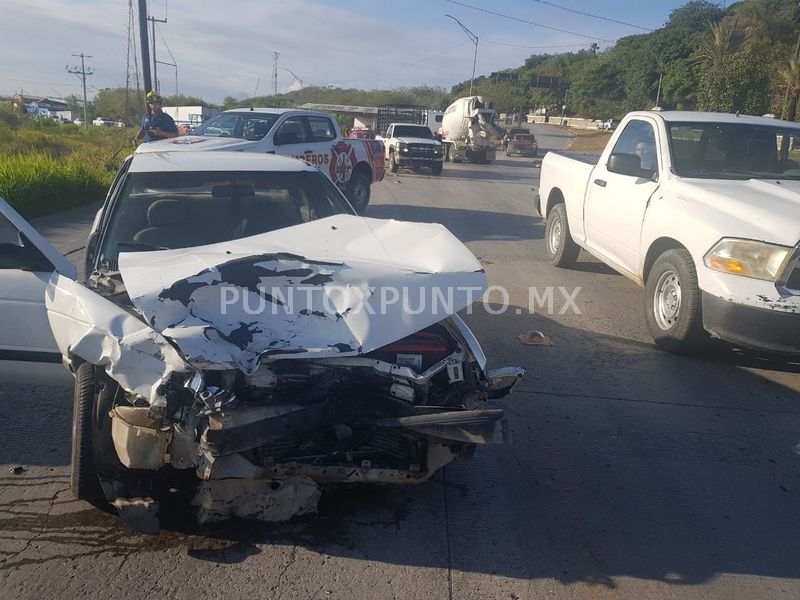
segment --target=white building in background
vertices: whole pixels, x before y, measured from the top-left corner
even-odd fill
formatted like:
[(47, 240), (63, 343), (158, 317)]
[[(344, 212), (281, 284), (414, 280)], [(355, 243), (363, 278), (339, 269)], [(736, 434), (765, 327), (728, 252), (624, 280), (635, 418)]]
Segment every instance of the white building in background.
[(197, 106), (166, 106), (162, 107), (163, 112), (171, 116), (177, 125), (187, 125), (191, 127), (199, 126), (203, 122), (219, 113), (219, 109), (199, 105)]

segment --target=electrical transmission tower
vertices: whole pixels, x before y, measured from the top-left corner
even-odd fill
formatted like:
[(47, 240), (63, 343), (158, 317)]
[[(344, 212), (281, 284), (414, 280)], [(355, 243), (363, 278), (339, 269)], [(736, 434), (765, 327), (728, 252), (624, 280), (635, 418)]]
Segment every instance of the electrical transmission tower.
[(86, 89), (86, 78), (94, 73), (90, 66), (87, 70), (84, 59), (93, 57), (90, 55), (86, 55), (82, 53), (79, 54), (72, 54), (73, 57), (81, 57), (81, 65), (80, 69), (76, 66), (66, 66), (67, 72), (74, 74), (82, 81), (83, 93), (83, 99), (84, 127), (88, 126), (87, 94)]
[(277, 96), (278, 92), (278, 61), (280, 54), (278, 51), (273, 51), (273, 65), (272, 74), (273, 92), (273, 96)]

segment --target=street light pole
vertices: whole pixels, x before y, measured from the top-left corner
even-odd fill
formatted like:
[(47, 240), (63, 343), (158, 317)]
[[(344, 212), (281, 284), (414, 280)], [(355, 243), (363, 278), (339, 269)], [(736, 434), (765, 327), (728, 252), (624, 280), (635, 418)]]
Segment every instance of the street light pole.
[(457, 19), (451, 15), (447, 14), (444, 16), (451, 18), (459, 25), (469, 38), (471, 42), (475, 45), (473, 63), (472, 75), (469, 94), (471, 97), (473, 94), (473, 90), (475, 75), (479, 38)]
[(299, 103), (302, 105), (302, 99), (303, 89), (304, 83), (302, 79), (298, 76), (290, 69), (286, 67), (280, 67), (290, 73), (292, 76), (300, 85)]

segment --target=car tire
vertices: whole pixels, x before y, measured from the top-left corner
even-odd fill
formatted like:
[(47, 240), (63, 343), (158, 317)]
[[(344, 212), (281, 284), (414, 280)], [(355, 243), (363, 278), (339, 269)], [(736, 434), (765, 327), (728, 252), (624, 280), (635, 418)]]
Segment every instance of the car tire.
[(567, 219), (566, 208), (562, 202), (552, 207), (548, 213), (545, 230), (545, 246), (548, 259), (555, 267), (568, 268), (575, 265), (580, 249), (571, 236)]
[(443, 168), (443, 164), (439, 163), (437, 164), (432, 165), (431, 170), (432, 174), (435, 176), (439, 176), (442, 174)]
[(71, 464), (70, 483), (73, 496), (78, 499), (93, 502), (104, 498), (97, 471), (93, 441), (96, 419), (95, 400), (97, 395), (95, 377), (95, 367), (89, 363), (82, 363), (75, 372)]
[(396, 173), (398, 172), (399, 166), (396, 160), (395, 155), (392, 151), (390, 154), (389, 160), (390, 170), (391, 173)]
[(358, 214), (362, 214), (367, 208), (370, 198), (370, 179), (366, 174), (360, 171), (356, 171), (352, 175), (347, 187), (345, 194), (351, 204)]
[(681, 354), (688, 354), (700, 350), (707, 336), (703, 328), (701, 298), (694, 261), (687, 250), (682, 248), (667, 250), (657, 258), (647, 278), (646, 285), (646, 323), (648, 330), (656, 345), (670, 352)]

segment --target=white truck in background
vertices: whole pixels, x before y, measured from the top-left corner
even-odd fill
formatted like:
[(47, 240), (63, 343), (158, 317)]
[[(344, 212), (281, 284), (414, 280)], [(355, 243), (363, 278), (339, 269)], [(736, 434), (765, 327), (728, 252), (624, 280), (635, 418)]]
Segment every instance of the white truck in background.
[(411, 123), (390, 123), (384, 136), (375, 138), (383, 141), (390, 172), (395, 174), (400, 167), (423, 168), (430, 168), (433, 175), (438, 176), (442, 174), (444, 158), (444, 145), (436, 139), (427, 125)]
[(656, 344), (673, 352), (688, 352), (700, 349), (707, 333), (741, 346), (800, 355), (800, 124), (766, 118), (718, 113), (649, 111), (632, 113), (624, 118), (597, 161), (551, 152), (543, 159), (537, 210), (546, 219), (545, 242), (547, 255), (555, 266), (573, 267), (581, 248), (646, 289), (645, 314), (647, 327)]
[(497, 114), (491, 99), (481, 96), (471, 96), (457, 99), (445, 111), (442, 121), (442, 140), (445, 145), (446, 159), (452, 162), (459, 162), (467, 160), (474, 164), (488, 164), (495, 160), (497, 145), (504, 135), (504, 130), (495, 124)]

